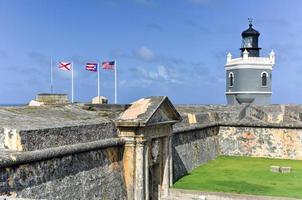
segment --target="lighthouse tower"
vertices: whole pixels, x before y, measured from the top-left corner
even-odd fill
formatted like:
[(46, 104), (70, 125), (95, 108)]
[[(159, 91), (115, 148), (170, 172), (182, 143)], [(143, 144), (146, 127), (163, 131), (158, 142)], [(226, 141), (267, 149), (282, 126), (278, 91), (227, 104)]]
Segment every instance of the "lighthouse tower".
[(263, 104), (270, 104), (272, 92), (271, 88), (272, 78), (272, 70), (275, 63), (275, 55), (273, 50), (268, 57), (260, 57), (260, 49), (258, 45), (258, 40), (260, 33), (254, 29), (253, 30), (252, 20), (249, 19), (249, 28), (242, 32), (242, 36), (241, 57), (237, 58), (232, 58), (232, 56), (229, 52), (227, 56), (227, 61), (225, 66), (226, 74), (226, 90), (225, 94), (227, 99), (227, 104), (240, 104), (244, 103)]

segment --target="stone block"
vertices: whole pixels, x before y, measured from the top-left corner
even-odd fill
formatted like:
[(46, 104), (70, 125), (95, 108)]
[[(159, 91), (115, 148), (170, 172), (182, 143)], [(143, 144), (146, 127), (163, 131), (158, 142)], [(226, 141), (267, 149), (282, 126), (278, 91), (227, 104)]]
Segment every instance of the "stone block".
[(279, 173), (280, 171), (280, 166), (270, 166), (270, 171), (275, 173)]
[(284, 166), (286, 167), (280, 167), (280, 172), (283, 173), (291, 173), (292, 169), (292, 167)]
[(196, 124), (197, 123), (195, 114), (188, 113), (188, 118), (189, 124)]
[(69, 103), (69, 102), (67, 94), (57, 94), (41, 93), (36, 96), (36, 100), (37, 102), (41, 102), (45, 104), (51, 104), (49, 105), (56, 104), (65, 104)]
[(29, 104), (29, 106), (41, 106), (46, 104), (44, 102), (34, 101), (36, 100), (31, 100)]
[(105, 97), (101, 96), (97, 96), (92, 99), (92, 104), (107, 104), (108, 103), (108, 99)]

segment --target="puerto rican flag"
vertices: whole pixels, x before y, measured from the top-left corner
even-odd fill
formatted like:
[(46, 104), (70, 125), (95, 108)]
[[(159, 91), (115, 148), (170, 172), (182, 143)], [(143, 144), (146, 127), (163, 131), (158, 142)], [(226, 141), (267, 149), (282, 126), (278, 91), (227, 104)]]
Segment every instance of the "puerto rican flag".
[(59, 67), (60, 69), (70, 71), (71, 69), (71, 62), (59, 62)]
[(102, 62), (102, 68), (105, 69), (110, 70), (114, 70), (115, 68), (115, 61), (106, 61)]
[(85, 66), (86, 70), (90, 71), (97, 72), (98, 64), (96, 63), (86, 63), (86, 68)]

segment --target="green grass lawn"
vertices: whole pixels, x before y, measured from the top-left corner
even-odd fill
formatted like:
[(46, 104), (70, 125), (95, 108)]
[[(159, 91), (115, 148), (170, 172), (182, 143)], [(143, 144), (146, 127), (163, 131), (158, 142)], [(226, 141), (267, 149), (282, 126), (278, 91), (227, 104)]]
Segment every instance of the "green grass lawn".
[[(180, 179), (174, 184), (173, 188), (218, 192), (224, 192), (248, 194), (259, 195), (278, 196), (302, 198), (302, 161), (259, 158), (241, 157), (221, 156), (214, 160), (209, 162), (195, 169), (190, 173)], [(270, 172), (270, 165), (285, 166), (291, 166), (293, 170), (291, 173), (285, 174)]]

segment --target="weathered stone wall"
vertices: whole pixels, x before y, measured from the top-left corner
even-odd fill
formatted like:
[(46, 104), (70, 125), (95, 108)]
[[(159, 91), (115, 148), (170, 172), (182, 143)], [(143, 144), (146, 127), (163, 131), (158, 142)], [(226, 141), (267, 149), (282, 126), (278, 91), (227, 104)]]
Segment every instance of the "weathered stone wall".
[(219, 148), (220, 154), (225, 155), (250, 156), (275, 158), (290, 159), (297, 159), (302, 160), (302, 129), (288, 128), (275, 128), (253, 127), (227, 127), (221, 126), (219, 133)]
[(189, 172), (200, 165), (209, 161), (216, 158), (219, 153), (218, 134), (219, 127), (208, 127), (210, 128), (191, 130), (192, 131), (176, 132), (174, 133), (172, 139), (172, 151), (173, 173), (173, 181), (175, 181)]
[[(154, 190), (147, 185), (155, 179), (160, 174), (159, 181), (153, 183), (157, 189), (160, 182), (166, 187), (169, 183), (170, 177), (160, 173), (169, 171), (169, 167), (162, 168), (164, 163), (169, 163), (169, 155), (160, 149), (169, 149), (169, 138), (167, 134), (171, 132), (171, 127), (164, 123), (173, 123), (181, 119), (166, 98), (154, 98), (152, 102), (144, 100), (149, 105), (144, 109), (136, 111), (136, 116), (128, 115), (127, 121), (120, 121), (120, 127), (126, 126), (119, 136), (123, 136), (125, 140), (118, 139), (118, 134), (114, 120), (119, 113), (125, 110), (128, 106), (114, 107), (110, 106), (74, 105), (34, 108), (23, 107), (17, 108), (0, 108), (0, 195), (13, 195), (26, 198), (63, 199), (127, 199), (126, 184), (124, 180), (135, 183), (132, 187), (132, 192), (139, 200), (144, 191), (136, 188), (145, 188), (147, 198), (149, 189)], [(244, 105), (236, 106), (194, 105), (180, 105), (176, 107), (184, 121), (175, 124), (171, 138), (173, 174), (173, 182), (200, 165), (214, 159), (220, 154), (228, 155), (252, 156), (297, 159), (302, 159), (302, 106), (271, 105), (267, 106)], [(129, 157), (123, 156), (126, 141)], [(151, 174), (149, 169), (141, 170), (150, 163)], [(163, 126), (159, 129), (154, 126), (155, 122)], [(153, 160), (167, 160), (161, 163)], [(162, 141), (155, 144), (159, 137)], [(125, 172), (130, 172), (128, 176), (124, 176)], [(140, 128), (148, 125), (148, 129)], [(145, 181), (141, 179), (135, 177), (144, 177)], [(132, 126), (131, 130), (125, 125)]]
[[(237, 106), (193, 105), (179, 105), (176, 107), (183, 119), (183, 121), (174, 125), (174, 133), (172, 141), (174, 177), (173, 182), (196, 167), (219, 155), (255, 156), (260, 157), (291, 159), (302, 159), (302, 106), (286, 105), (270, 105), (264, 106), (250, 105), (249, 104)], [(215, 134), (209, 134), (214, 130)]]
[(118, 139), (117, 130), (114, 121), (114, 117), (127, 108), (107, 105), (106, 110), (103, 109), (99, 110), (92, 106), (88, 106), (80, 104), (67, 105), (32, 107), (23, 106), (21, 107), (0, 107), (0, 195), (16, 196), (21, 198), (40, 199), (126, 199), (126, 188), (124, 178), (124, 168), (122, 163), (124, 147), (124, 141)]
[(69, 103), (67, 94), (57, 94), (41, 93), (43, 94), (38, 94), (36, 97), (36, 101), (43, 102), (49, 104), (65, 104)]
[(83, 125), (68, 127), (63, 127), (47, 129), (39, 130), (40, 129), (34, 130), (30, 130), (20, 131), (19, 134), (21, 138), (22, 150), (25, 151), (30, 151), (60, 146), (80, 143), (89, 142), (104, 139), (112, 138), (117, 137), (117, 131), (115, 126), (113, 122), (109, 122), (105, 123), (89, 125)]
[(174, 133), (172, 138), (173, 174), (173, 181), (175, 181), (200, 165), (205, 163), (219, 155), (242, 156), (262, 157), (286, 159), (295, 159), (302, 160), (302, 129), (290, 127), (248, 127), (236, 126), (214, 125), (211, 127), (193, 127), (193, 128), (181, 131), (179, 130)]
[[(1, 163), (0, 170), (0, 195), (10, 195), (24, 198), (41, 199), (119, 199), (126, 199), (126, 192), (123, 174), (122, 156), (123, 150), (123, 144), (105, 146), (100, 148), (93, 147), (91, 148), (83, 146), (75, 147), (68, 152), (62, 153), (58, 151), (44, 150), (49, 158), (45, 158), (45, 153), (35, 152), (19, 153), (16, 159), (18, 163), (7, 161)], [(29, 160), (30, 154), (33, 154), (32, 162), (25, 162)], [(60, 147), (64, 152), (69, 147), (64, 148)], [(71, 152), (75, 149), (82, 152)], [(95, 141), (92, 145), (96, 145)], [(41, 158), (34, 158), (37, 156)], [(11, 158), (12, 156), (7, 156)]]

